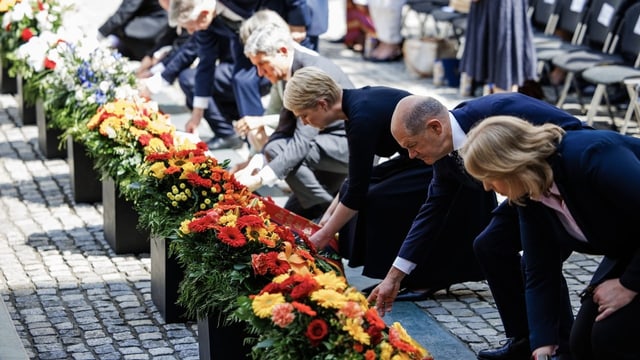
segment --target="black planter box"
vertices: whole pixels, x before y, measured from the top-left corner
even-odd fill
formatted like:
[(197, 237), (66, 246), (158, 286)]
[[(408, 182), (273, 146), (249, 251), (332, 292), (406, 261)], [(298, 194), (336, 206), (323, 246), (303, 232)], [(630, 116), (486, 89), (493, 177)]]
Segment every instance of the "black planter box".
[(170, 242), (164, 237), (151, 235), (150, 240), (151, 274), (151, 292), (152, 300), (158, 309), (166, 323), (172, 323), (185, 322), (194, 319), (188, 319), (185, 315), (185, 308), (177, 304), (179, 284), (185, 276), (182, 268), (174, 257), (169, 257), (169, 246)]
[(244, 324), (240, 323), (233, 324), (229, 326), (218, 326), (218, 316), (211, 316), (205, 319), (198, 319), (199, 360), (219, 359), (232, 360), (240, 360), (251, 359), (251, 347), (243, 344), (244, 340), (247, 336), (246, 332), (244, 329)]
[(137, 227), (138, 223), (138, 215), (131, 202), (123, 198), (118, 190), (114, 180), (110, 178), (105, 178), (102, 183), (103, 219), (104, 237), (116, 254), (132, 254), (149, 253), (150, 248), (149, 241), (149, 233), (146, 231), (139, 231)]
[(24, 79), (19, 74), (16, 78), (17, 88), (16, 98), (17, 106), (18, 116), (22, 121), (22, 125), (36, 125), (36, 106), (33, 104), (29, 104), (25, 103), (24, 92)]
[(17, 82), (16, 78), (9, 75), (8, 72), (8, 68), (0, 60), (0, 67), (2, 67), (2, 71), (0, 73), (0, 92), (4, 94), (17, 94)]
[(46, 115), (44, 109), (43, 101), (40, 98), (36, 103), (36, 123), (38, 130), (38, 144), (40, 151), (46, 159), (63, 159), (67, 157), (67, 151), (59, 148), (60, 142), (60, 138), (63, 134), (63, 130), (48, 127)]
[(67, 136), (67, 161), (70, 173), (70, 183), (74, 201), (77, 203), (93, 203), (102, 201), (102, 186), (98, 172), (94, 169), (92, 159), (87, 155), (86, 148), (83, 144), (73, 140), (72, 136)]

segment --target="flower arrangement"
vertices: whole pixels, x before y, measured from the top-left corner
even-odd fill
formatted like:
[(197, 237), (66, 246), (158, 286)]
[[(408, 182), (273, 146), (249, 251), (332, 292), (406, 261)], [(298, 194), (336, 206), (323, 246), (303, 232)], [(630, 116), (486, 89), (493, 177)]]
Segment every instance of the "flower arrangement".
[(223, 195), (240, 192), (243, 187), (226, 171), (229, 161), (219, 162), (214, 158), (206, 154), (208, 149), (206, 143), (200, 141), (196, 144), (187, 141), (183, 146), (170, 148), (165, 152), (159, 152), (148, 154), (145, 158), (141, 171), (143, 175), (138, 182), (130, 187), (135, 189), (130, 196), (140, 216), (139, 220), (142, 225), (150, 229), (151, 233), (164, 237), (173, 236), (183, 220), (191, 218), (197, 212), (211, 209)]
[(48, 125), (65, 131), (65, 135), (71, 135), (77, 140), (86, 129), (86, 123), (96, 112), (100, 106), (119, 99), (136, 101), (137, 96), (136, 81), (134, 73), (130, 68), (128, 60), (115, 50), (98, 45), (96, 41), (83, 38), (73, 42), (60, 40), (48, 54), (48, 58), (56, 64), (55, 69), (40, 80), (40, 86), (42, 90), (41, 97), (44, 101), (44, 107), (50, 121)]
[[(38, 35), (45, 31), (54, 32), (58, 30), (62, 25), (64, 15), (69, 10), (73, 8), (73, 2), (66, 0), (23, 0), (21, 1), (3, 1), (0, 7), (0, 11), (4, 10), (2, 17), (2, 27), (3, 31), (0, 34), (0, 45), (2, 49), (3, 60), (14, 60), (13, 53), (20, 45), (25, 43), (33, 37)], [(12, 70), (14, 76), (16, 70)]]
[(365, 296), (356, 289), (348, 285), (345, 278), (332, 272), (314, 274), (296, 274), (287, 273), (276, 277), (256, 295), (240, 298), (237, 316), (249, 322), (259, 337), (259, 343), (253, 347), (253, 358), (266, 360), (295, 359), (346, 359), (350, 360), (397, 359), (415, 359), (420, 360), (433, 359), (428, 351), (410, 337), (398, 322), (388, 328), (374, 308), (369, 306)]
[[(181, 282), (178, 303), (185, 307), (188, 316), (204, 318), (213, 314), (222, 314), (225, 323), (237, 321), (232, 315), (237, 305), (235, 300), (239, 297), (257, 293), (277, 275), (292, 272), (302, 274), (307, 274), (321, 271), (323, 264), (314, 258), (315, 253), (306, 242), (299, 242), (290, 228), (273, 223), (265, 212), (262, 200), (256, 197), (232, 178), (211, 209), (196, 213), (194, 217), (186, 220), (181, 224), (177, 238), (171, 241), (171, 250), (185, 271), (185, 279)], [(241, 186), (240, 192), (232, 190)]]
[(174, 139), (175, 128), (169, 121), (168, 116), (160, 113), (155, 102), (138, 99), (136, 100), (118, 100), (102, 105), (86, 124), (87, 129), (79, 140), (86, 147), (88, 154), (94, 159), (94, 167), (105, 177), (110, 177), (119, 185), (121, 190), (128, 188), (129, 184), (137, 181), (140, 176), (139, 169), (146, 155), (156, 152), (164, 152), (175, 146)]

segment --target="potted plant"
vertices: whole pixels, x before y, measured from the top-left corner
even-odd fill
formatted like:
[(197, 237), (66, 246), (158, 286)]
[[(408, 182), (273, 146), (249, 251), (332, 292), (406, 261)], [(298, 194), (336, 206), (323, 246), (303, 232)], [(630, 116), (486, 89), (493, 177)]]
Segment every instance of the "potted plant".
[(151, 281), (151, 289), (152, 299), (167, 323), (185, 321), (185, 309), (176, 304), (179, 284), (183, 277), (183, 272), (175, 257), (170, 254), (169, 247), (170, 241), (174, 238), (181, 223), (186, 219), (190, 219), (194, 213), (212, 208), (219, 198), (219, 192), (215, 192), (218, 185), (221, 189), (231, 182), (231, 177), (226, 171), (229, 161), (220, 163), (214, 158), (206, 155), (207, 145), (203, 142), (194, 143), (187, 139), (176, 138), (177, 144), (166, 152), (147, 154), (141, 171), (142, 175), (137, 182), (129, 185), (129, 194), (139, 215), (139, 225), (150, 231)]
[(116, 253), (140, 253), (149, 251), (148, 232), (138, 228), (138, 216), (129, 198), (125, 195), (131, 183), (136, 183), (141, 175), (139, 169), (146, 155), (156, 152), (165, 152), (174, 145), (175, 128), (169, 121), (167, 116), (159, 112), (156, 103), (142, 99), (117, 100), (102, 105), (85, 126), (85, 131), (78, 132), (79, 140), (86, 148), (88, 153), (94, 162), (94, 167), (102, 175), (103, 185), (103, 209), (105, 238)]
[(251, 337), (240, 320), (233, 315), (237, 306), (236, 298), (256, 293), (276, 276), (291, 272), (305, 274), (328, 269), (328, 265), (314, 258), (315, 253), (307, 242), (298, 240), (290, 228), (272, 222), (265, 209), (263, 200), (256, 197), (232, 177), (225, 187), (214, 186), (219, 199), (211, 209), (196, 213), (193, 218), (183, 221), (176, 239), (172, 240), (170, 245), (185, 273), (180, 289), (178, 303), (186, 309), (188, 316), (198, 318), (200, 357), (207, 360), (213, 354), (226, 354), (222, 357), (236, 359), (248, 357), (250, 352), (249, 342)]
[(291, 359), (345, 359), (354, 360), (377, 359), (397, 359), (432, 360), (431, 354), (412, 338), (398, 322), (388, 327), (378, 314), (375, 308), (370, 307), (365, 296), (355, 288), (348, 286), (346, 279), (331, 272), (308, 274), (284, 274), (277, 277), (254, 296), (240, 298), (237, 316), (251, 323), (251, 332), (258, 336), (259, 341), (253, 348), (252, 354), (254, 359), (268, 360)]
[[(67, 143), (66, 150), (71, 176), (71, 186), (75, 202), (93, 202), (102, 200), (101, 175), (95, 173), (92, 160), (86, 156), (86, 149), (79, 139), (80, 134), (86, 129), (86, 123), (97, 111), (100, 106), (116, 99), (131, 99), (138, 95), (135, 86), (135, 78), (127, 60), (117, 52), (100, 45), (94, 40), (67, 33), (61, 38), (66, 40), (56, 42), (54, 47), (47, 53), (47, 60), (56, 65), (49, 73), (39, 78), (40, 90), (39, 97), (45, 100), (41, 103), (46, 113), (46, 119), (39, 120), (39, 131), (57, 133), (55, 140), (50, 143), (43, 143), (41, 147), (54, 147), (61, 150)], [(43, 142), (47, 138), (39, 136), (39, 142)]]

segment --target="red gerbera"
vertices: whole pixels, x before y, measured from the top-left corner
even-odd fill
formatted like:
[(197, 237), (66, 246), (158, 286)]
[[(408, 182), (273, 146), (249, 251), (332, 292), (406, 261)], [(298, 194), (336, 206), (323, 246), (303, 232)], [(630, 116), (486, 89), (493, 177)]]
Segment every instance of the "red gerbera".
[(161, 133), (159, 137), (163, 142), (166, 147), (169, 148), (173, 146), (174, 142), (173, 135), (172, 137), (171, 133)]
[(309, 324), (306, 331), (305, 335), (310, 341), (313, 346), (317, 346), (321, 341), (323, 339), (328, 335), (328, 326), (326, 322), (322, 319), (313, 319)]
[(246, 216), (241, 216), (237, 221), (238, 227), (242, 229), (248, 226), (255, 227), (264, 227), (264, 220), (260, 217), (256, 215), (244, 215)]
[(203, 178), (196, 173), (191, 173), (187, 174), (187, 180), (194, 186), (200, 187), (211, 188), (213, 185), (211, 180)]
[(239, 229), (235, 227), (226, 226), (219, 229), (218, 234), (220, 241), (230, 246), (238, 248), (246, 245), (247, 241), (245, 237)]
[(165, 174), (169, 174), (168, 175), (181, 172), (182, 169), (180, 167), (176, 166), (170, 166), (165, 170)]

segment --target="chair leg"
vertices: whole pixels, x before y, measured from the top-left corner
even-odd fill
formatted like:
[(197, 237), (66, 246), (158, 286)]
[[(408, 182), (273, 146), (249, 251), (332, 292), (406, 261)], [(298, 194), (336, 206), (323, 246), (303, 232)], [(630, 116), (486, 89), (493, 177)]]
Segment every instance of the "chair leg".
[(631, 84), (626, 84), (626, 88), (629, 95), (630, 100), (629, 105), (624, 118), (623, 125), (620, 131), (622, 134), (626, 134), (631, 116), (635, 113), (635, 117), (639, 127), (640, 127), (640, 104), (638, 101), (638, 94), (636, 84), (630, 83)]
[(568, 94), (573, 81), (574, 75), (572, 72), (568, 72), (565, 78), (565, 82), (561, 93), (556, 104), (557, 108), (562, 108)]
[(594, 92), (591, 103), (589, 106), (586, 118), (588, 126), (592, 126), (596, 114), (601, 103), (601, 99), (603, 94), (604, 94), (606, 89), (606, 85), (602, 84), (598, 84)]
[(611, 118), (611, 125), (610, 123), (611, 130), (615, 131), (619, 131), (615, 123), (615, 115), (612, 109), (611, 103), (609, 99), (609, 97), (606, 91), (603, 93), (605, 100), (606, 104), (606, 108), (610, 118)]

